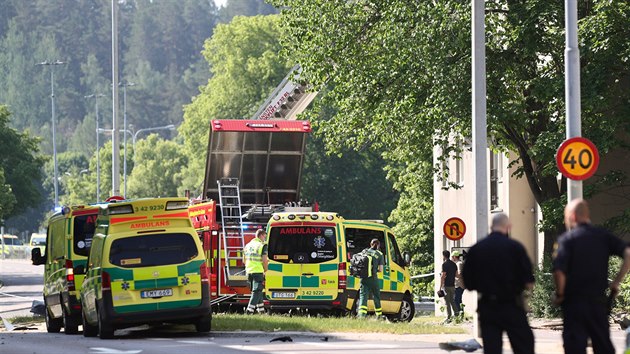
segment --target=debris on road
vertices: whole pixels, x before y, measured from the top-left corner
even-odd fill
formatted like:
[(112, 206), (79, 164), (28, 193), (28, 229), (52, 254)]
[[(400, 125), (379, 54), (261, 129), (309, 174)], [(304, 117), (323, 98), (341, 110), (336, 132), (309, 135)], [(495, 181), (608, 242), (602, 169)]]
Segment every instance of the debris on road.
[(473, 352), (483, 347), (474, 339), (469, 339), (469, 340), (457, 342), (447, 342), (439, 343), (439, 348), (447, 351), (462, 350), (466, 352)]

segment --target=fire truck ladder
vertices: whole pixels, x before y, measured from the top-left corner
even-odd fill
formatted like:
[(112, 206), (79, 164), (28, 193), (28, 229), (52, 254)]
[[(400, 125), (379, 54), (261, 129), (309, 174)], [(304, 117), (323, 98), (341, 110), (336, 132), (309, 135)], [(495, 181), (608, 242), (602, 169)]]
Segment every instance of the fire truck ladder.
[(225, 273), (226, 284), (231, 285), (244, 285), (247, 279), (245, 272), (245, 268), (242, 262), (244, 247), (244, 237), (242, 229), (242, 222), (239, 186), (239, 182), (237, 178), (222, 178), (217, 181), (218, 186), (220, 203), (222, 224), (222, 241), (223, 249), (221, 250), (225, 259)]

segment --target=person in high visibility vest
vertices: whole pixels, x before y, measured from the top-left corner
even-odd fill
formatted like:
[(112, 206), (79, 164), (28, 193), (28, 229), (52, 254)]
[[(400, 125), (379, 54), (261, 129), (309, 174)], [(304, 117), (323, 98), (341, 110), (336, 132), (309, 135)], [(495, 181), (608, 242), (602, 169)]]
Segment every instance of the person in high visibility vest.
[(368, 272), (368, 278), (361, 278), (361, 283), (359, 300), (358, 317), (366, 317), (368, 308), (367, 304), (369, 295), (371, 293), (373, 297), (375, 314), (378, 318), (382, 318), (382, 310), (380, 298), (380, 290), (378, 276), (378, 272), (383, 272), (384, 260), (384, 254), (379, 250), (380, 242), (378, 239), (372, 239), (370, 243), (370, 248), (366, 249), (371, 261), (371, 265)]
[(256, 237), (247, 244), (244, 249), (244, 262), (246, 266), (246, 272), (252, 294), (247, 308), (246, 313), (251, 314), (264, 312), (263, 295), (262, 293), (264, 288), (264, 275), (268, 268), (267, 246), (265, 243), (267, 234), (265, 230), (259, 229), (256, 233)]

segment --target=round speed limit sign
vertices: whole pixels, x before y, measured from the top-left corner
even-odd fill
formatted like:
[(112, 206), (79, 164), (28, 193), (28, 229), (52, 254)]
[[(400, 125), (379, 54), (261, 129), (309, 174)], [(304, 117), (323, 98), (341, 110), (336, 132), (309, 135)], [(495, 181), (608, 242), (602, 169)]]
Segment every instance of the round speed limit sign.
[(588, 139), (581, 137), (574, 137), (563, 142), (557, 151), (556, 158), (557, 165), (561, 173), (566, 177), (573, 180), (584, 180), (592, 176), (595, 172), (599, 164), (599, 156), (598, 151), (594, 144)]

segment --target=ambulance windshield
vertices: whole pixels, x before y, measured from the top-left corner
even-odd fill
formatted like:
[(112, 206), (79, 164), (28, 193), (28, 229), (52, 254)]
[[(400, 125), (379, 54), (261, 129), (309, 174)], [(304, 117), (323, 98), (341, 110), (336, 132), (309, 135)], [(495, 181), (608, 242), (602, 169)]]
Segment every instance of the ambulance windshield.
[(291, 226), (289, 227), (273, 227), (269, 235), (268, 252), (269, 259), (283, 263), (320, 263), (337, 259), (337, 245), (335, 231), (334, 227), (308, 226)]
[(176, 264), (185, 263), (197, 257), (198, 253), (197, 245), (192, 235), (184, 233), (174, 233), (170, 234), (150, 234), (139, 236), (134, 236), (117, 239), (112, 242), (110, 249), (109, 262), (114, 265), (126, 268), (144, 267)]

